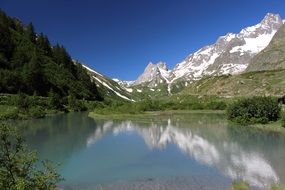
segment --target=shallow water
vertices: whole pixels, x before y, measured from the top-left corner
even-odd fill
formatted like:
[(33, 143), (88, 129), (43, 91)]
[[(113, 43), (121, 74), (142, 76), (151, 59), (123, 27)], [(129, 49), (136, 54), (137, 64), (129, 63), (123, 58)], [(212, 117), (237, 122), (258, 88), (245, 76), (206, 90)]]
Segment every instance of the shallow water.
[(64, 189), (80, 190), (103, 189), (116, 189), (120, 190), (135, 189), (216, 189), (229, 189), (232, 180), (243, 180), (247, 182), (255, 189), (265, 189), (273, 183), (285, 184), (285, 138), (277, 134), (261, 132), (262, 131), (246, 128), (228, 126), (223, 114), (179, 114), (150, 117), (146, 119), (106, 120), (88, 118), (86, 113), (69, 113), (31, 121), (25, 121), (20, 123), (24, 128), (24, 134), (30, 147), (36, 149), (41, 159), (48, 159), (61, 164), (58, 170), (65, 180), (61, 185)]

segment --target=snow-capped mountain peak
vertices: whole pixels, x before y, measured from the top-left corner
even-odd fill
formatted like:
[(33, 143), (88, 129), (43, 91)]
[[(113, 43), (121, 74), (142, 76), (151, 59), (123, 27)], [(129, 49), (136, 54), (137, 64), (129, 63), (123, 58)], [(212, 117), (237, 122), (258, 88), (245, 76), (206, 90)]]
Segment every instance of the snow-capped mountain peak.
[(279, 14), (267, 13), (263, 20), (261, 21), (261, 25), (265, 25), (268, 26), (273, 27), (277, 26), (273, 24), (275, 23), (275, 24), (277, 23), (278, 25), (281, 21), (282, 23), (282, 20)]
[[(157, 85), (157, 83), (161, 83), (165, 82), (165, 79), (169, 77), (169, 72), (165, 62), (164, 62), (161, 61), (155, 64), (154, 64), (151, 62), (148, 64), (144, 71), (133, 84), (134, 85), (143, 84), (141, 83), (149, 82), (154, 80), (157, 81), (154, 85), (155, 87), (155, 84)], [(152, 84), (149, 85), (152, 86)]]
[(228, 33), (225, 35), (218, 38), (214, 44), (204, 46), (196, 52), (189, 55), (182, 61), (180, 63), (176, 64), (173, 70), (168, 70), (166, 64), (163, 62), (158, 62), (157, 64), (149, 63), (144, 71), (132, 85), (147, 84), (147, 86), (152, 87), (158, 86), (158, 84), (164, 83), (168, 85), (169, 93), (171, 88), (171, 85), (177, 81), (185, 81), (185, 85), (194, 80), (198, 80), (207, 75), (214, 75), (237, 74), (243, 72), (247, 67), (253, 57), (267, 46), (277, 31), (284, 23), (279, 14), (267, 13), (260, 23), (244, 28), (238, 34)]

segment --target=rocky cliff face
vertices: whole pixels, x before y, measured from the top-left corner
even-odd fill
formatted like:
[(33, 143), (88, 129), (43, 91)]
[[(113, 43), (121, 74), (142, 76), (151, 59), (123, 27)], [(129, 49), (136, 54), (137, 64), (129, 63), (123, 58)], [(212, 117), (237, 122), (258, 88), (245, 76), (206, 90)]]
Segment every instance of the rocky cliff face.
[(198, 80), (205, 76), (215, 76), (229, 74), (238, 74), (246, 70), (252, 58), (266, 47), (267, 47), (273, 37), (277, 31), (283, 24), (281, 17), (277, 14), (268, 13), (261, 22), (256, 25), (242, 29), (239, 34), (228, 33), (227, 35), (219, 37), (215, 44), (209, 45), (202, 48), (186, 57), (183, 61), (177, 64), (172, 70), (168, 70), (166, 65), (163, 61), (156, 64), (149, 63), (141, 76), (130, 85), (146, 85), (150, 87), (154, 87), (160, 84), (168, 84), (169, 93), (173, 85), (171, 84), (178, 82), (185, 81), (185, 85), (194, 80)]
[(254, 57), (251, 61), (246, 71), (253, 71), (272, 70), (285, 69), (285, 23), (278, 31), (274, 36), (272, 40), (268, 46)]
[(165, 62), (159, 62), (156, 64), (154, 64), (150, 62), (147, 66), (144, 71), (132, 85), (138, 85), (144, 83), (148, 83), (148, 86), (151, 87), (155, 87), (159, 84), (163, 83), (167, 83), (167, 81), (171, 74), (167, 67)]

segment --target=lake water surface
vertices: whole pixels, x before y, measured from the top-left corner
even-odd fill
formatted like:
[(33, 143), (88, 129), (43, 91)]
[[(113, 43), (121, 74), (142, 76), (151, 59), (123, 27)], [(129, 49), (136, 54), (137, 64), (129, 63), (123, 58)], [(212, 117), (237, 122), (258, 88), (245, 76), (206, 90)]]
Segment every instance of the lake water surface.
[(104, 119), (93, 119), (88, 117), (88, 113), (69, 113), (31, 121), (25, 121), (20, 123), (24, 128), (24, 134), (30, 147), (38, 151), (40, 159), (48, 159), (61, 164), (57, 170), (66, 180), (60, 184), (64, 189), (69, 190), (113, 189), (118, 190), (139, 189), (208, 189), (229, 189), (232, 180), (243, 180), (247, 182), (255, 189), (266, 189), (270, 184), (277, 183), (285, 184), (285, 138), (277, 134), (263, 132), (243, 127), (229, 127), (223, 114), (205, 114), (194, 113), (154, 116), (144, 119), (128, 119), (122, 120)]

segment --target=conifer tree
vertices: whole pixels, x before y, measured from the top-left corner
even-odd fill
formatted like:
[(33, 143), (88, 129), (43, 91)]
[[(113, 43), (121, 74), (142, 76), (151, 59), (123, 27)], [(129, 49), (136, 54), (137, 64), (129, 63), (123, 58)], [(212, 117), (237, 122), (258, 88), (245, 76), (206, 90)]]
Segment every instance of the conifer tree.
[(29, 23), (26, 28), (26, 35), (30, 41), (34, 43), (36, 40), (36, 34), (34, 30), (34, 27), (32, 23)]

